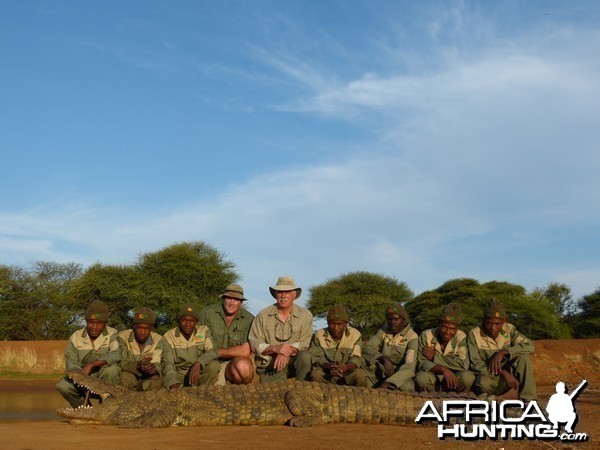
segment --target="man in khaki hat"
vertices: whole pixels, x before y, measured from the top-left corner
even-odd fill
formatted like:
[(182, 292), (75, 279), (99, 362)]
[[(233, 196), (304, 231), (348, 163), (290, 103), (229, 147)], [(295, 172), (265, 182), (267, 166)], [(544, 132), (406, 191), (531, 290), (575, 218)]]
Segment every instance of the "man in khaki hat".
[(537, 391), (535, 381), (533, 377), (533, 367), (530, 355), (534, 352), (534, 343), (515, 329), (514, 325), (506, 322), (506, 311), (503, 305), (496, 299), (492, 298), (484, 309), (484, 317), (482, 326), (472, 329), (468, 336), (468, 346), (470, 361), (470, 369), (475, 375), (475, 381), (472, 388), (476, 395), (501, 395), (512, 389), (518, 390), (519, 399), (526, 401), (537, 400)]
[(276, 303), (260, 311), (256, 317), (251, 327), (249, 337), (250, 345), (255, 355), (255, 362), (261, 383), (266, 382), (284, 381), (288, 378), (295, 377), (299, 381), (304, 381), (310, 372), (312, 364), (310, 354), (308, 350), (312, 334), (312, 314), (307, 310), (293, 303), (301, 296), (301, 288), (297, 286), (292, 277), (282, 276), (277, 281), (275, 286), (270, 287), (270, 293), (276, 299)]
[(201, 311), (199, 318), (199, 324), (208, 326), (212, 334), (213, 343), (217, 350), (221, 369), (217, 381), (217, 385), (223, 385), (227, 382), (234, 384), (248, 384), (252, 382), (255, 373), (248, 336), (254, 316), (243, 307), (243, 302), (247, 300), (244, 296), (243, 288), (237, 284), (229, 284), (220, 296), (221, 302), (208, 306)]
[(181, 307), (178, 313), (178, 326), (167, 331), (163, 336), (166, 343), (164, 358), (164, 386), (170, 389), (174, 389), (184, 386), (215, 385), (219, 372), (220, 366), (217, 360), (218, 354), (213, 342), (210, 330), (204, 325), (198, 325), (200, 314), (197, 305), (189, 303)]
[(362, 339), (360, 331), (349, 325), (349, 316), (345, 307), (339, 303), (329, 309), (327, 317), (327, 327), (319, 330), (313, 336), (310, 348), (314, 368), (311, 372), (311, 379), (315, 382), (367, 387), (372, 384), (367, 371), (363, 368), (365, 364), (362, 356), (361, 343)]
[(438, 327), (426, 330), (421, 333), (418, 340), (417, 364), (419, 369), (414, 379), (417, 392), (432, 392), (441, 391), (468, 392), (476, 377), (469, 370), (469, 361), (467, 349), (467, 335), (458, 328), (462, 320), (462, 309), (459, 303), (451, 302), (443, 308), (438, 318)]
[(409, 324), (409, 316), (402, 305), (396, 303), (386, 307), (386, 326), (379, 330), (363, 347), (363, 355), (375, 380), (375, 387), (387, 389), (399, 389), (403, 391), (414, 391), (414, 384), (413, 379), (416, 367), (416, 354), (418, 346), (418, 337)]
[(120, 384), (129, 389), (138, 391), (159, 390), (162, 386), (162, 367), (165, 344), (163, 337), (153, 331), (155, 322), (155, 314), (150, 308), (142, 307), (134, 309), (133, 328), (119, 333), (119, 344), (121, 355), (121, 369)]
[[(120, 355), (117, 337), (117, 330), (106, 325), (110, 315), (108, 307), (101, 300), (94, 300), (89, 306), (85, 313), (86, 327), (78, 330), (70, 336), (65, 353), (66, 365), (66, 371), (78, 371), (83, 374), (101, 379), (110, 384), (118, 384), (120, 369), (119, 365)], [(56, 385), (58, 392), (74, 407), (81, 406), (84, 402), (84, 393), (78, 389), (68, 377), (64, 377)]]

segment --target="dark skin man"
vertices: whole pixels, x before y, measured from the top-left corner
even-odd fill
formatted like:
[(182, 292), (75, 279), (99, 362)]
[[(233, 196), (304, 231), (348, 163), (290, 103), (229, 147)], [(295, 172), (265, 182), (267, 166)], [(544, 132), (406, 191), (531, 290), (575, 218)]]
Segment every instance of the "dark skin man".
[[(334, 362), (326, 362), (319, 365), (325, 372), (330, 372), (333, 377), (343, 377), (345, 373), (353, 371), (357, 366), (352, 362), (345, 364)], [(339, 342), (345, 332), (348, 325), (348, 321), (330, 320), (328, 322), (328, 331), (333, 340)]]
[[(150, 335), (155, 325), (144, 323), (133, 324), (134, 337), (141, 351), (143, 351), (144, 346)], [(159, 374), (154, 363), (152, 363), (150, 358), (146, 356), (142, 360), (137, 363), (137, 368), (140, 372), (149, 376), (153, 376)]]
[[(399, 314), (395, 314), (391, 313), (386, 315), (386, 320), (388, 331), (395, 336), (403, 330), (406, 326), (406, 322)], [(390, 357), (386, 356), (379, 356), (378, 361), (383, 364), (384, 369), (384, 373), (386, 377), (390, 377), (394, 374), (396, 370), (395, 365), (392, 361)], [(395, 388), (395, 386), (389, 382), (385, 382), (380, 385), (380, 388), (385, 389)]]
[[(450, 341), (456, 334), (458, 330), (458, 326), (456, 323), (445, 321), (441, 321), (437, 331), (437, 338), (443, 352)], [(454, 390), (458, 389), (459, 381), (454, 373), (448, 368), (438, 364), (431, 368), (430, 371), (434, 373), (443, 375), (445, 387), (449, 390)], [(435, 356), (435, 347), (431, 345), (423, 348), (422, 354), (430, 361), (433, 361)]]
[[(510, 353), (506, 350), (498, 350), (491, 359), (488, 365), (489, 372), (495, 375), (501, 375), (504, 379), (508, 387), (512, 389), (518, 389), (519, 383), (517, 379), (509, 372), (503, 369), (503, 364), (504, 360)], [(505, 320), (498, 318), (484, 318), (483, 325), (483, 330), (487, 335), (493, 339), (496, 339), (500, 333), (505, 323)]]

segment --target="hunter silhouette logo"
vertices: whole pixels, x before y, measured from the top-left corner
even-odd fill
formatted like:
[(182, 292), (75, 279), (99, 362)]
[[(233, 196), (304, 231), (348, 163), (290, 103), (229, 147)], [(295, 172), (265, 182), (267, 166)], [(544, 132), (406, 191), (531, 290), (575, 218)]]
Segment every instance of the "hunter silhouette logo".
[(573, 433), (573, 427), (577, 419), (577, 417), (573, 403), (575, 398), (580, 392), (587, 382), (585, 379), (580, 384), (570, 395), (566, 393), (565, 383), (561, 382), (556, 383), (556, 393), (552, 395), (546, 408), (549, 420), (553, 423), (553, 429), (559, 429), (559, 423), (566, 423), (565, 430), (568, 433)]
[[(513, 439), (517, 440), (530, 439), (572, 441), (588, 441), (587, 433), (574, 433), (573, 428), (578, 419), (573, 402), (588, 382), (584, 379), (571, 394), (567, 394), (565, 383), (560, 380), (556, 385), (556, 393), (551, 396), (545, 409), (546, 415), (536, 401), (524, 402), (520, 400), (489, 401), (483, 400), (444, 400), (441, 405), (428, 399), (417, 416), (414, 422), (436, 421), (438, 425), (437, 435), (439, 439), (453, 438), (469, 440), (480, 439)], [(560, 432), (560, 423), (565, 423), (564, 432)]]

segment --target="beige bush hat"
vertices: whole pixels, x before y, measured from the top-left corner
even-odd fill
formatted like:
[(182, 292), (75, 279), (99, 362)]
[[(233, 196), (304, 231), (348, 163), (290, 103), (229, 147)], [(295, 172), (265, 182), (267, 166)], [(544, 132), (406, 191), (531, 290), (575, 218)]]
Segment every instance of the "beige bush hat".
[(278, 278), (276, 285), (269, 288), (272, 296), (276, 299), (276, 291), (289, 291), (296, 290), (296, 299), (300, 298), (301, 292), (301, 288), (297, 286), (293, 278), (288, 276), (282, 276)]
[(224, 292), (220, 295), (221, 300), (225, 297), (228, 297), (238, 299), (243, 301), (247, 300), (244, 296), (244, 292), (242, 287), (240, 285), (236, 284), (231, 284), (226, 287)]

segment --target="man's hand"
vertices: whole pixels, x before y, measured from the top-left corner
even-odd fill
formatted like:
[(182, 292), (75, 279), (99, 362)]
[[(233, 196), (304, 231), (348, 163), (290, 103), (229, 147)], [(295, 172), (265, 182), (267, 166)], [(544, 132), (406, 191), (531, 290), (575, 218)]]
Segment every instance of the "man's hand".
[(505, 370), (500, 370), (500, 374), (505, 380), (509, 388), (517, 390), (519, 386), (519, 381), (509, 372)]
[(89, 376), (94, 368), (95, 367), (93, 363), (88, 363), (81, 368), (80, 373), (84, 375)]
[(387, 382), (383, 382), (379, 387), (379, 389), (384, 389), (395, 390), (397, 389), (396, 386), (391, 383)]
[(427, 359), (430, 361), (433, 361), (436, 352), (435, 351), (435, 347), (432, 345), (428, 345), (423, 348), (422, 353), (425, 357)]
[(287, 366), (289, 361), (289, 356), (284, 355), (280, 353), (281, 354), (277, 354), (277, 355), (274, 362), (274, 368), (278, 371), (284, 370)]
[(331, 369), (331, 375), (334, 377), (343, 377), (347, 370), (347, 366), (345, 364), (333, 363), (332, 362)]
[(503, 361), (505, 357), (509, 355), (508, 350), (501, 350), (496, 352), (489, 362), (488, 367), (489, 372), (495, 375), (499, 375), (502, 370)]
[(292, 356), (297, 352), (297, 348), (289, 344), (285, 343), (279, 345), (274, 347), (274, 352), (279, 355), (287, 356), (288, 357)]
[(193, 386), (197, 385), (202, 369), (201, 365), (197, 360), (191, 367), (189, 371), (189, 382), (191, 386)]
[(447, 388), (451, 390), (455, 390), (459, 387), (459, 382), (457, 378), (453, 372), (449, 369), (444, 367), (442, 370), (442, 374), (444, 378)]
[(389, 357), (385, 356), (378, 357), (378, 361), (383, 364), (384, 368), (385, 376), (388, 377), (392, 376), (395, 372), (395, 365)]

